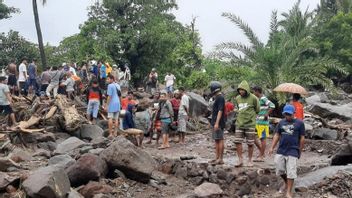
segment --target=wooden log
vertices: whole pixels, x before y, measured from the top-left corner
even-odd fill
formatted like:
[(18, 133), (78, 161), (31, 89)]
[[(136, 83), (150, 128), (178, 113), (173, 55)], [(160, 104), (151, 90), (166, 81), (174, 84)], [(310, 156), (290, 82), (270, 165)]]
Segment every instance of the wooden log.
[(84, 116), (80, 115), (76, 108), (68, 102), (65, 96), (59, 95), (58, 95), (55, 102), (62, 114), (64, 119), (64, 126), (66, 131), (70, 132), (74, 132), (79, 129), (80, 126), (85, 123), (89, 123), (88, 122)]
[(57, 106), (53, 106), (53, 108), (52, 106), (46, 115), (45, 114), (44, 120), (50, 119), (55, 113), (57, 109)]
[(22, 130), (25, 129), (26, 129), (37, 124), (38, 124), (41, 119), (39, 116), (33, 115), (32, 115), (29, 120), (25, 121), (21, 121), (18, 126), (18, 128)]

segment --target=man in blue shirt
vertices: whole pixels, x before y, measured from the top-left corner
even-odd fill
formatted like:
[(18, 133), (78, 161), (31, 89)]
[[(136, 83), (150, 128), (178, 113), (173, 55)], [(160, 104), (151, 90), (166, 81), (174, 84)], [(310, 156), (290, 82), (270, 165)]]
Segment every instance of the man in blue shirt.
[[(120, 100), (121, 102), (121, 91), (120, 86), (116, 83), (115, 82), (114, 76), (110, 75), (106, 78), (109, 84), (107, 90), (107, 95), (108, 95), (106, 104), (105, 109), (106, 109), (108, 113), (108, 117), (109, 121), (108, 122), (109, 134), (109, 138), (111, 138), (117, 135), (117, 131), (119, 128), (119, 113), (121, 109)], [(113, 124), (115, 127), (115, 131), (113, 131)]]
[(106, 82), (105, 84), (107, 76), (106, 67), (103, 63), (103, 61), (99, 61), (98, 64), (100, 76), (99, 75), (100, 83), (100, 87), (101, 89), (106, 90)]
[(285, 184), (284, 188), (281, 188), (280, 191), (286, 190), (286, 197), (291, 198), (292, 196), (292, 189), (294, 181), (297, 177), (297, 162), (301, 155), (304, 144), (305, 138), (305, 127), (303, 121), (294, 118), (295, 108), (291, 105), (286, 105), (283, 110), (284, 119), (280, 121), (276, 129), (271, 149), (270, 148), (269, 154), (272, 154), (275, 147), (279, 142), (279, 146), (275, 157), (276, 169), (276, 174), (281, 176), (284, 180)]

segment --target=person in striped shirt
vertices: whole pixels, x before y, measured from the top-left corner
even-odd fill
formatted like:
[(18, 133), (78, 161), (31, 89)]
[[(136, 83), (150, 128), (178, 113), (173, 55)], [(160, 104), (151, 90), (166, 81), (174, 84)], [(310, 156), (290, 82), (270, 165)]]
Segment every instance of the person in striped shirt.
[(266, 139), (269, 135), (269, 116), (271, 112), (275, 109), (275, 104), (268, 99), (263, 93), (262, 87), (256, 86), (252, 89), (253, 91), (255, 96), (258, 97), (260, 106), (260, 111), (257, 116), (256, 121), (256, 131), (258, 136), (259, 137), (255, 139), (255, 144), (260, 151), (260, 153), (258, 157), (255, 161), (259, 162), (263, 162), (264, 161), (266, 145)]

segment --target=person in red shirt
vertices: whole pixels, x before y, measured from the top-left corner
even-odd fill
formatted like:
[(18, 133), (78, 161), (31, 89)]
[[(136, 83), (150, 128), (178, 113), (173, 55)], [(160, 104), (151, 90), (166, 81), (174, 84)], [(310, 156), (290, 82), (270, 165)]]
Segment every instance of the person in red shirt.
[(127, 110), (128, 105), (130, 104), (134, 106), (137, 104), (135, 100), (133, 99), (134, 97), (134, 95), (132, 91), (129, 91), (127, 95), (123, 100), (122, 98), (121, 105), (123, 110)]
[(99, 109), (99, 107), (103, 104), (102, 93), (99, 87), (98, 81), (93, 79), (92, 84), (87, 93), (87, 103), (88, 101), (87, 116), (89, 121), (91, 120), (91, 116), (93, 118), (92, 123), (95, 124), (98, 115)]
[(229, 100), (225, 103), (225, 112), (226, 118), (229, 114), (229, 113), (233, 112), (235, 107), (233, 103)]
[(174, 92), (174, 96), (170, 101), (172, 105), (174, 113), (174, 120), (177, 120), (178, 116), (178, 112), (180, 107), (180, 94), (178, 90), (175, 90)]
[(303, 120), (304, 118), (304, 105), (300, 102), (301, 96), (301, 95), (296, 93), (294, 94), (293, 95), (293, 99), (291, 103), (294, 106), (295, 110), (294, 116), (296, 119)]

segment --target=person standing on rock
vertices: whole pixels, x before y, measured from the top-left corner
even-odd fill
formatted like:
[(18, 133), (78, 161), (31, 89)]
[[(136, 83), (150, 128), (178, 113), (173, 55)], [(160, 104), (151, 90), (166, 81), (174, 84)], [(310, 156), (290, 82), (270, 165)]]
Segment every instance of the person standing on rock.
[(219, 164), (224, 164), (223, 158), (224, 148), (224, 131), (226, 123), (225, 122), (225, 99), (222, 93), (221, 92), (222, 86), (219, 82), (215, 81), (213, 81), (210, 85), (211, 95), (213, 96), (214, 100), (213, 106), (212, 108), (211, 125), (213, 130), (212, 135), (212, 136), (215, 141), (216, 154), (216, 158), (215, 159), (208, 162), (214, 165)]
[(11, 94), (14, 95), (18, 95), (17, 76), (16, 78), (17, 72), (17, 67), (15, 61), (13, 60), (8, 66), (8, 85), (10, 89)]
[[(107, 90), (107, 100), (105, 109), (106, 109), (108, 113), (108, 117), (109, 121), (108, 122), (109, 134), (109, 138), (114, 138), (112, 137), (117, 136), (117, 131), (119, 128), (119, 113), (121, 109), (120, 100), (121, 102), (121, 91), (120, 87), (115, 81), (114, 77), (111, 74), (107, 76), (107, 80), (109, 84)], [(113, 129), (113, 124), (115, 127), (114, 131)]]
[(20, 93), (22, 95), (27, 95), (26, 83), (28, 79), (27, 70), (27, 59), (25, 58), (23, 58), (21, 64), (19, 66), (19, 76), (18, 80)]
[(282, 177), (285, 183), (284, 187), (279, 190), (281, 191), (286, 190), (286, 198), (292, 198), (292, 190), (294, 181), (297, 177), (297, 162), (301, 155), (304, 146), (305, 136), (305, 127), (304, 123), (300, 120), (294, 117), (295, 109), (293, 105), (286, 105), (283, 110), (284, 119), (280, 121), (276, 129), (271, 148), (268, 154), (272, 155), (275, 147), (279, 142), (279, 146), (275, 157), (276, 169), (276, 174)]
[(269, 134), (269, 116), (271, 113), (275, 108), (275, 104), (270, 101), (263, 93), (262, 87), (256, 86), (252, 89), (254, 93), (254, 94), (259, 100), (260, 107), (260, 111), (257, 116), (256, 123), (256, 131), (258, 136), (259, 137), (255, 139), (255, 144), (260, 151), (259, 157), (254, 161), (260, 162), (264, 162), (265, 153), (266, 145), (266, 139), (268, 138)]
[(31, 94), (38, 94), (39, 96), (38, 90), (37, 77), (37, 70), (36, 59), (33, 59), (31, 63), (29, 64), (28, 69), (28, 85), (29, 87), (28, 92)]
[(297, 93), (294, 93), (292, 97), (292, 101), (291, 103), (295, 108), (295, 113), (294, 115), (296, 119), (298, 119), (303, 120), (304, 118), (304, 107), (302, 103), (300, 102), (301, 96), (301, 95)]
[(172, 122), (174, 112), (173, 111), (171, 103), (167, 98), (168, 97), (166, 92), (161, 92), (160, 97), (159, 110), (157, 114), (157, 119), (161, 121), (161, 129), (163, 142), (161, 146), (157, 149), (163, 149), (168, 148), (170, 147), (169, 142), (170, 125)]
[(235, 167), (239, 167), (243, 166), (243, 157), (242, 150), (243, 152), (242, 144), (245, 137), (247, 142), (248, 148), (248, 156), (249, 160), (247, 166), (252, 167), (253, 165), (252, 161), (253, 153), (254, 148), (253, 147), (255, 140), (255, 135), (256, 117), (260, 110), (259, 102), (257, 97), (251, 93), (250, 94), (250, 89), (249, 85), (246, 81), (242, 81), (239, 85), (237, 91), (240, 94), (235, 98), (235, 102), (237, 106), (238, 116), (237, 114), (236, 124), (237, 130), (236, 128), (235, 138), (236, 150), (239, 160)]
[(2, 76), (0, 76), (0, 114), (9, 115), (10, 115), (11, 121), (12, 121), (12, 125), (17, 125), (15, 115), (11, 107), (12, 103), (12, 99), (9, 87), (8, 86), (6, 80), (7, 80), (6, 77)]
[(166, 83), (166, 90), (168, 94), (172, 94), (174, 90), (173, 85), (174, 87), (174, 81), (175, 83), (176, 77), (174, 75), (169, 72), (168, 72), (164, 79)]
[(185, 134), (187, 130), (187, 124), (189, 113), (189, 98), (185, 93), (185, 89), (182, 87), (180, 87), (179, 90), (181, 98), (181, 100), (178, 115), (178, 127), (179, 137), (179, 141), (181, 144), (185, 144)]
[(49, 73), (51, 78), (50, 77), (50, 82), (46, 90), (46, 94), (50, 99), (51, 93), (52, 89), (53, 90), (53, 94), (54, 98), (57, 96), (58, 92), (58, 90), (61, 78), (62, 78), (62, 74), (63, 75), (61, 70), (57, 70), (59, 69), (55, 66), (51, 69), (53, 70)]
[(93, 79), (90, 87), (87, 93), (88, 108), (87, 109), (87, 117), (90, 122), (92, 117), (92, 123), (95, 124), (96, 124), (96, 120), (98, 116), (99, 110), (100, 105), (103, 105), (102, 91), (101, 90), (99, 87), (99, 84), (97, 79)]

